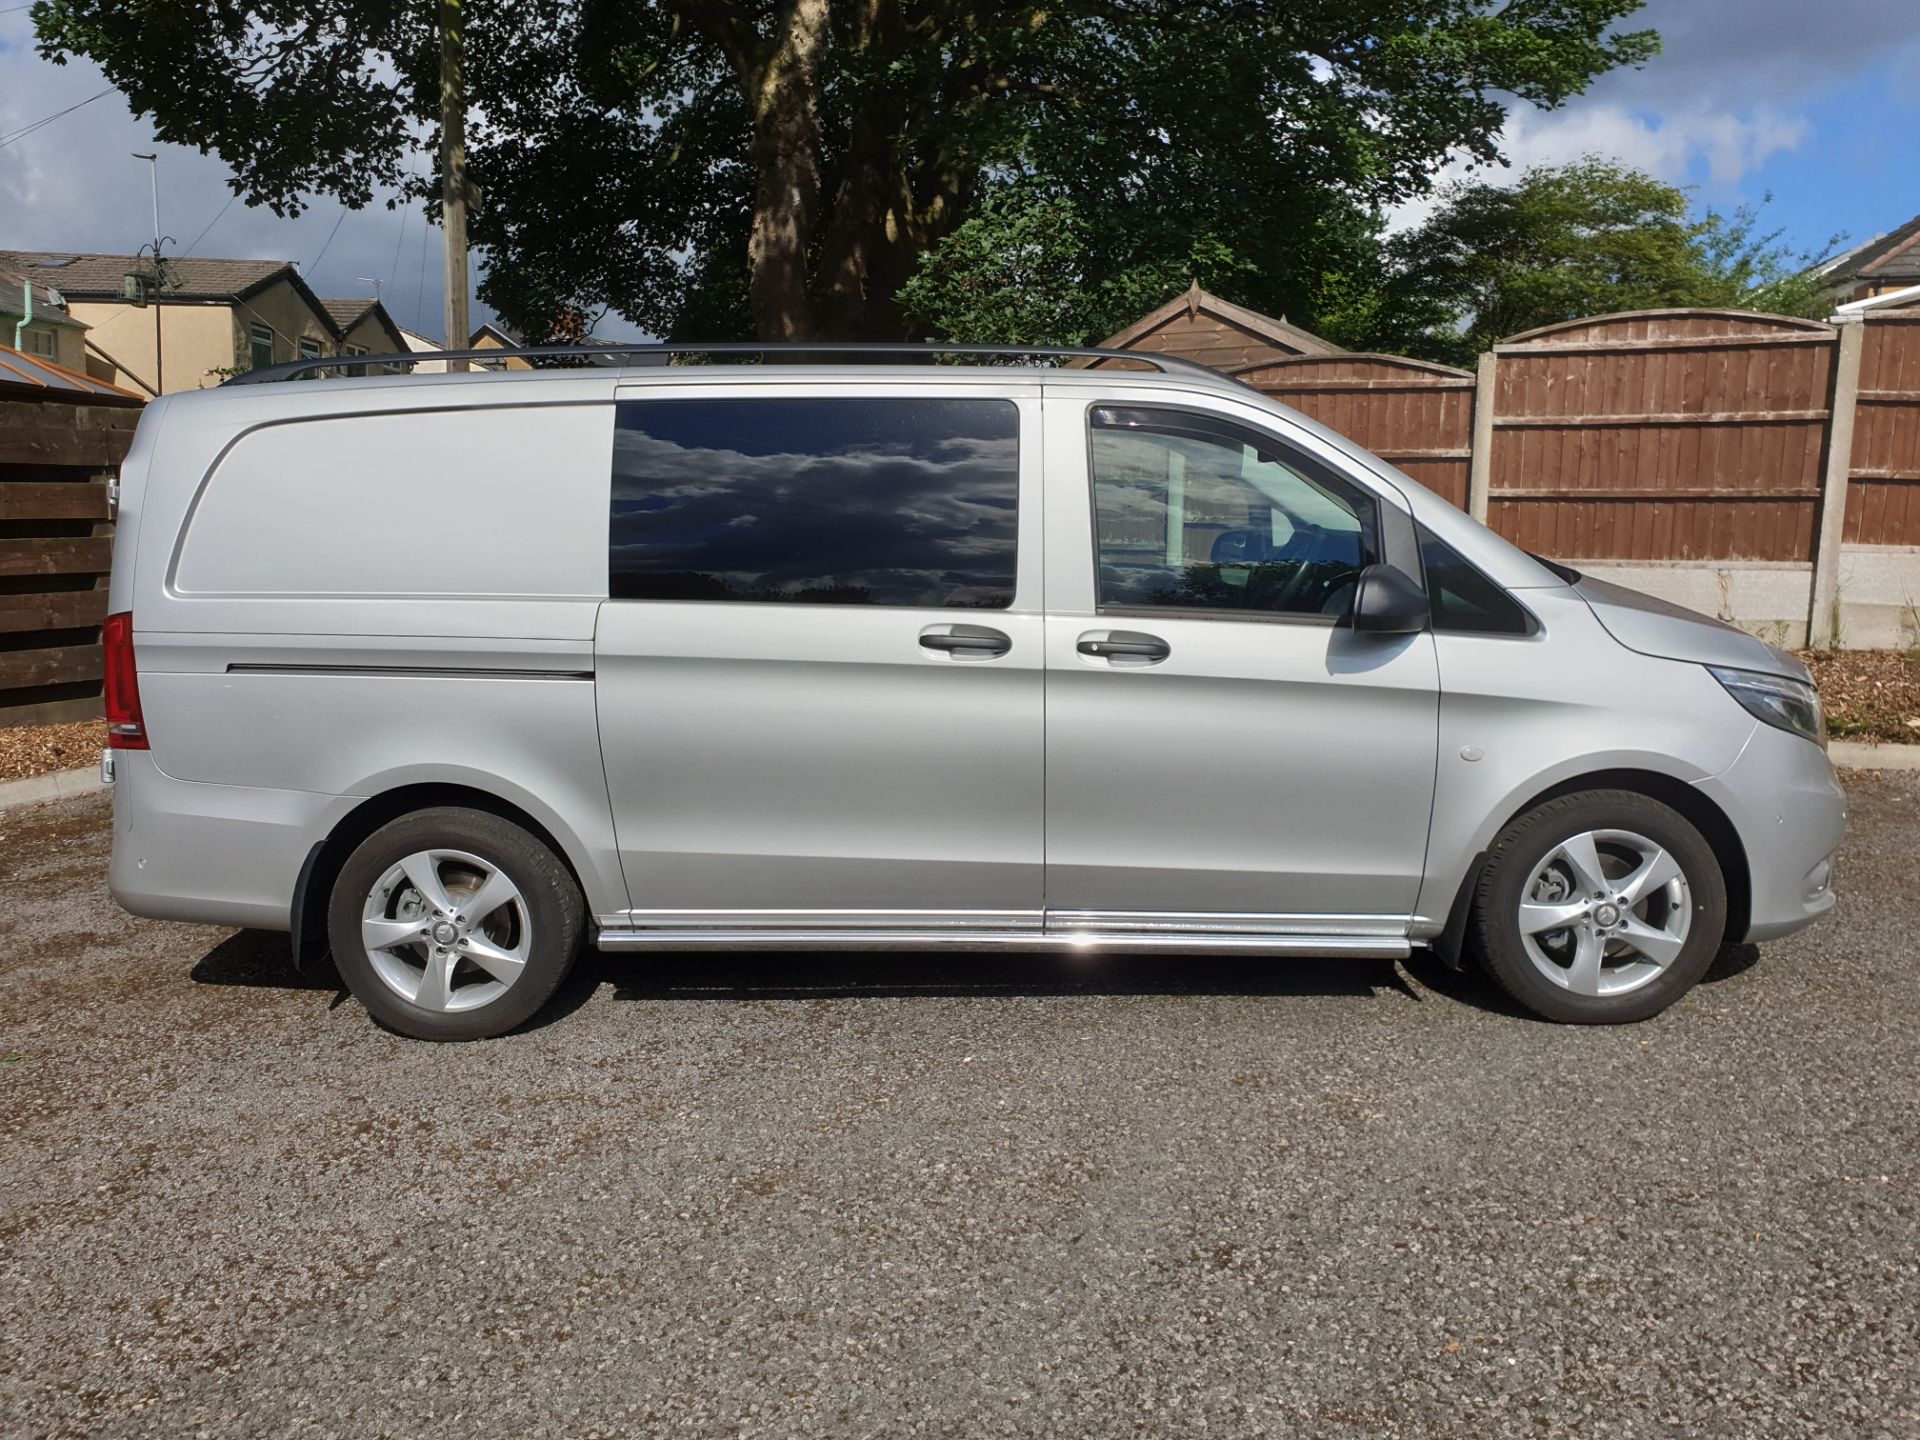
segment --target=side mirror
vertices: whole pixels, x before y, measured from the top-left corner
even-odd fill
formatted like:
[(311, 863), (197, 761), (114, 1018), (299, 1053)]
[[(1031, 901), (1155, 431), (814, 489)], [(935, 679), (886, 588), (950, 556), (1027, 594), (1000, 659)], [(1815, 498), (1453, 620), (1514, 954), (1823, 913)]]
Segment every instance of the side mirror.
[(1259, 564), (1267, 559), (1271, 544), (1260, 532), (1252, 529), (1226, 530), (1214, 538), (1210, 554), (1211, 563), (1217, 565), (1240, 566)]
[(1430, 621), (1429, 599), (1423, 589), (1406, 573), (1390, 564), (1378, 563), (1366, 567), (1358, 576), (1351, 612), (1351, 624), (1355, 632), (1382, 635), (1400, 635), (1417, 633), (1426, 629)]

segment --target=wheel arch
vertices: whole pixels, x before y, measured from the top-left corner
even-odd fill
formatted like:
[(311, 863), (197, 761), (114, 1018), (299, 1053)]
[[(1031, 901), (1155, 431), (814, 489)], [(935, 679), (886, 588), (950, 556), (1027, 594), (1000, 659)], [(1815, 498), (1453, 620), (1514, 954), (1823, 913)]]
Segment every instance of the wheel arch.
[(544, 823), (520, 806), (477, 787), (448, 782), (426, 782), (400, 786), (364, 800), (338, 820), (329, 834), (310, 849), (296, 883), (291, 919), (292, 943), (296, 968), (308, 957), (328, 953), (326, 915), (332, 888), (348, 857), (366, 838), (391, 821), (427, 808), (454, 806), (488, 813), (518, 825), (546, 845), (565, 867), (576, 885), (586, 894), (579, 866), (566, 847)]
[[(1701, 833), (1720, 864), (1728, 902), (1726, 938), (1737, 941), (1749, 928), (1752, 898), (1750, 862), (1735, 826), (1722, 809), (1696, 787), (1670, 775), (1638, 768), (1614, 768), (1584, 772), (1557, 780), (1515, 806), (1492, 829), (1495, 836), (1533, 809), (1564, 796), (1590, 790), (1622, 790), (1641, 794), (1675, 810)], [(1449, 908), (1447, 925), (1433, 945), (1445, 961), (1456, 968), (1461, 964), (1466, 933), (1478, 881), (1487, 862), (1488, 850), (1481, 850), (1467, 868)]]

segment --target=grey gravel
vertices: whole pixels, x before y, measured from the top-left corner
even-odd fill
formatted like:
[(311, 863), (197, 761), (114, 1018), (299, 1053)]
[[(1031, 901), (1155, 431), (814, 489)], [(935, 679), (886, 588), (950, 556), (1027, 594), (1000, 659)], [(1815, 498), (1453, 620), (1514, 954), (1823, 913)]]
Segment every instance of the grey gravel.
[(0, 1433), (9, 1436), (1282, 1436), (1913, 1436), (1920, 1433), (1920, 1286), (1916, 1183), (1920, 776), (1857, 776), (1840, 912), (1803, 937), (1723, 954), (1706, 985), (1656, 1022), (1611, 1031), (1556, 1028), (1517, 1016), (1486, 988), (1428, 964), (869, 957), (588, 957), (544, 1024), (466, 1048), (416, 1044), (382, 1033), (327, 975), (292, 973), (283, 938), (131, 920), (104, 893), (108, 811), (96, 796), (0, 816)]

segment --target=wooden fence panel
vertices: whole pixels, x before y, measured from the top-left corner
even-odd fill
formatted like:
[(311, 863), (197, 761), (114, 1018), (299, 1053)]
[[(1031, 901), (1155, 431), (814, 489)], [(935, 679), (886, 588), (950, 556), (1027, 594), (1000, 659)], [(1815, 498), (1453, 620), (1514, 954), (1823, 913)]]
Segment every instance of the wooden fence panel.
[[(1580, 319), (1513, 336), (1482, 357), (1477, 375), (1381, 354), (1306, 355), (1240, 366), (1231, 373), (1403, 467), (1422, 483), (1528, 549), (1576, 562), (1759, 563), (1811, 568), (1808, 631), (1818, 642), (1837, 634), (1842, 544), (1920, 550), (1920, 311), (1875, 312), (1841, 327), (1790, 317), (1716, 310), (1649, 311)], [(1885, 596), (1861, 603), (1888, 609)]]
[(97, 471), (109, 471), (126, 457), (140, 413), (139, 407), (16, 401), (0, 401), (0, 466), (20, 465), (85, 466)]
[(102, 573), (108, 569), (111, 557), (111, 538), (100, 537), (0, 539), (0, 578)]
[(0, 692), (13, 689), (99, 680), (103, 669), (103, 653), (98, 643), (45, 649), (0, 651)]
[(44, 482), (0, 483), (0, 521), (27, 519), (77, 519), (104, 520), (110, 517), (106, 479), (96, 481), (77, 483)]
[(1439, 365), (1387, 355), (1300, 356), (1234, 370), (1239, 379), (1328, 426), (1401, 469), (1430, 490), (1458, 506), (1466, 507), (1472, 435), (1475, 379), (1471, 373)]
[(107, 613), (107, 593), (103, 588), (45, 593), (0, 594), (0, 633), (13, 634), (25, 632), (93, 628), (101, 624)]
[(103, 660), (98, 636), (107, 608), (107, 571), (111, 562), (112, 530), (108, 483), (115, 466), (126, 455), (143, 408), (130, 400), (50, 394), (32, 398), (0, 400), (0, 725), (77, 720), (100, 715)]
[(1891, 313), (1864, 320), (1859, 384), (1843, 536), (1849, 544), (1920, 546), (1920, 313)]
[(1528, 332), (1497, 345), (1487, 517), (1496, 530), (1526, 548), (1568, 559), (1809, 561), (1812, 555), (1832, 385), (1836, 331), (1816, 322), (1736, 312), (1672, 311), (1599, 317)]

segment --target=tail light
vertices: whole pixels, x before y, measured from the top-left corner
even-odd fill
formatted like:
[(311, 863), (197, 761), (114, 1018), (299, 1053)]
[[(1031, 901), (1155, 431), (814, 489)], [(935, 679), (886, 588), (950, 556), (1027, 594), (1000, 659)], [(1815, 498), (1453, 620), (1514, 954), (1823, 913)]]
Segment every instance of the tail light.
[(102, 634), (104, 653), (104, 700), (108, 729), (108, 748), (144, 750), (149, 748), (139, 694), (132, 634), (132, 616), (129, 611), (106, 616)]

